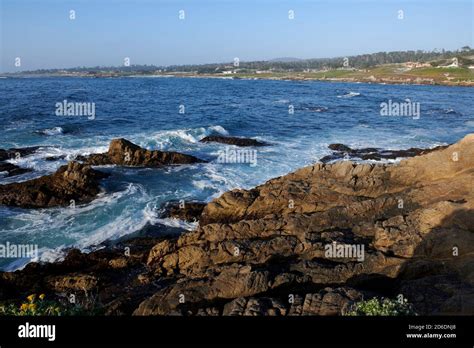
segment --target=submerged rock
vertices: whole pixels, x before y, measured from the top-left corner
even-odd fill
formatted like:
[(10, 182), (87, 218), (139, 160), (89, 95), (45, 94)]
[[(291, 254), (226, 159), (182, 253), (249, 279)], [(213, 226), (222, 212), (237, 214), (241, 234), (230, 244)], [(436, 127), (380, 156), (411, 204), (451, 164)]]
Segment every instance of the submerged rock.
[(51, 162), (55, 161), (64, 160), (66, 157), (66, 155), (60, 155), (56, 156), (49, 156), (45, 158), (46, 161), (50, 161)]
[(109, 175), (95, 170), (89, 166), (75, 162), (69, 162), (68, 164), (59, 168), (55, 173), (38, 178), (18, 183), (13, 183), (4, 185), (0, 185), (0, 204), (4, 205), (27, 208), (42, 208), (83, 203), (91, 201), (100, 191), (99, 180)]
[(41, 147), (35, 146), (34, 147), (16, 148), (11, 148), (7, 150), (0, 149), (0, 176), (14, 176), (22, 174), (33, 171), (32, 169), (28, 168), (23, 168), (15, 164), (8, 162), (4, 162), (10, 159), (16, 159), (33, 154)]
[(124, 166), (139, 167), (158, 167), (166, 165), (189, 164), (206, 162), (193, 156), (176, 152), (172, 152), (155, 150), (147, 150), (125, 139), (121, 138), (112, 140), (107, 153), (99, 154), (94, 154), (87, 157), (79, 156), (76, 160), (82, 160), (91, 165), (107, 165), (111, 164)]
[(34, 147), (15, 148), (11, 148), (6, 150), (4, 149), (0, 149), (0, 161), (4, 161), (9, 159), (13, 159), (18, 157), (22, 157), (30, 155), (34, 153), (40, 148), (42, 147), (38, 146), (32, 146)]
[(333, 151), (333, 153), (320, 159), (321, 163), (325, 163), (342, 159), (350, 159), (373, 160), (379, 161), (383, 159), (392, 159), (413, 157), (429, 153), (430, 152), (444, 149), (448, 146), (438, 146), (431, 149), (411, 148), (404, 150), (387, 150), (376, 148), (369, 148), (353, 149), (343, 144), (331, 144), (327, 147)]
[(246, 146), (266, 146), (269, 144), (254, 139), (246, 138), (235, 137), (221, 136), (214, 135), (210, 136), (207, 136), (200, 140), (200, 142), (215, 142), (220, 143), (245, 147)]
[(22, 168), (14, 164), (7, 162), (0, 162), (0, 177), (2, 172), (7, 174), (4, 176), (8, 176), (8, 177), (22, 174), (33, 171), (29, 168)]

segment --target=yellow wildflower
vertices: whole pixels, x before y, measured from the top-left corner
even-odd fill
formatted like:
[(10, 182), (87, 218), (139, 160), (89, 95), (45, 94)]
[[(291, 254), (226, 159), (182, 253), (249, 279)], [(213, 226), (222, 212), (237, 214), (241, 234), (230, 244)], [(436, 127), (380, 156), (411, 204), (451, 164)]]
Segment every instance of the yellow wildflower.
[(35, 300), (36, 296), (35, 294), (32, 294), (27, 297), (28, 301), (33, 302)]
[(43, 300), (45, 298), (45, 294), (40, 294), (39, 297), (40, 300)]
[(28, 304), (24, 303), (23, 303), (20, 308), (21, 311), (26, 311), (28, 308), (29, 307)]

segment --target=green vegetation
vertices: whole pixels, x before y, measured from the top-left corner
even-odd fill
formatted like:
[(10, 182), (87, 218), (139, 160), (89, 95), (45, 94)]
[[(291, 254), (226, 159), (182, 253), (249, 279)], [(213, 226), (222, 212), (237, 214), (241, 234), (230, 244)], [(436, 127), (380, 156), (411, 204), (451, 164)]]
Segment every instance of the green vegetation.
[(60, 316), (83, 315), (87, 315), (94, 314), (94, 312), (85, 311), (83, 307), (78, 305), (72, 306), (67, 306), (57, 301), (47, 300), (46, 301), (44, 293), (36, 297), (36, 293), (28, 296), (24, 302), (20, 304), (12, 303), (0, 304), (0, 316)]
[(411, 73), (417, 76), (424, 77), (430, 77), (436, 79), (448, 79), (452, 78), (456, 80), (474, 80), (474, 70), (466, 68), (420, 68), (418, 69), (414, 69)]
[(403, 301), (393, 300), (385, 298), (380, 298), (375, 297), (369, 300), (364, 300), (354, 304), (354, 306), (344, 315), (349, 316), (399, 316), (416, 315), (412, 305), (408, 303), (406, 299)]

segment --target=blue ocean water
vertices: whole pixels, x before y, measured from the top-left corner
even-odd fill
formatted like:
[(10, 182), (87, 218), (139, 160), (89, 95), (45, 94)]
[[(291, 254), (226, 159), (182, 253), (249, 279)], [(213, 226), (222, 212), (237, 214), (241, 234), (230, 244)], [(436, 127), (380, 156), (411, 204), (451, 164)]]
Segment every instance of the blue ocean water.
[[(105, 152), (111, 139), (122, 136), (145, 148), (170, 150), (188, 153), (209, 161), (210, 163), (154, 169), (108, 167), (101, 169), (112, 174), (104, 183), (104, 193), (91, 203), (72, 208), (59, 208), (32, 210), (0, 207), (0, 243), (38, 243), (43, 261), (61, 257), (64, 248), (74, 246), (83, 249), (139, 230), (148, 223), (178, 225), (177, 221), (159, 219), (158, 210), (163, 203), (172, 200), (194, 200), (207, 201), (232, 188), (249, 188), (314, 162), (331, 152), (326, 147), (331, 143), (343, 143), (353, 147), (379, 147), (389, 149), (402, 149), (412, 147), (428, 147), (455, 142), (468, 133), (474, 132), (474, 101), (472, 89), (460, 87), (360, 84), (346, 83), (180, 78), (9, 78), (0, 80), (0, 148), (40, 145), (44, 147), (34, 154), (10, 162), (35, 171), (14, 177), (0, 177), (0, 184), (26, 180), (53, 172), (78, 154)], [(217, 155), (224, 145), (198, 142), (204, 137), (211, 134), (251, 137), (273, 144), (257, 149), (257, 165), (217, 163)], [(420, 104), (421, 118), (380, 116), (380, 104), (389, 100), (402, 103), (407, 98)], [(55, 116), (55, 104), (64, 100), (71, 102), (95, 102), (96, 116), (92, 121), (85, 116)], [(0, 268), (12, 269), (23, 264), (24, 260), (0, 259)], [(65, 155), (64, 160), (46, 161), (45, 157)], [(180, 105), (185, 106), (185, 114), (179, 113)], [(294, 108), (294, 114), (289, 114), (289, 108)]]

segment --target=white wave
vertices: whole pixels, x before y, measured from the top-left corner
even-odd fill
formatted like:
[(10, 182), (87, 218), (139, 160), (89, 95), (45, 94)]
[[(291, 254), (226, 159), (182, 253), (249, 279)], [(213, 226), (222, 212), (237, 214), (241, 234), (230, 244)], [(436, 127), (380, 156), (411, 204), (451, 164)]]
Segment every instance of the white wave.
[(123, 198), (128, 196), (132, 196), (138, 193), (142, 196), (145, 196), (144, 189), (140, 184), (130, 183), (125, 190), (106, 194), (102, 193), (90, 203), (81, 205), (77, 205), (73, 208), (66, 207), (32, 210), (24, 210), (20, 213), (15, 215), (15, 220), (24, 222), (24, 226), (15, 229), (15, 233), (35, 233), (31, 231), (32, 227), (36, 228), (36, 232), (41, 232), (40, 230), (60, 229), (64, 227), (64, 223), (76, 217), (95, 210), (113, 205)]
[(150, 146), (159, 148), (160, 149), (164, 149), (177, 146), (181, 144), (195, 144), (205, 137), (215, 133), (218, 133), (222, 135), (229, 135), (228, 131), (223, 127), (219, 125), (214, 125), (214, 126), (194, 128), (161, 131), (151, 134), (144, 134), (135, 138), (138, 144), (143, 147), (149, 148)]
[(192, 182), (193, 186), (194, 186), (200, 190), (203, 190), (207, 188), (212, 188), (212, 190), (215, 186), (213, 183), (207, 180), (193, 180)]
[[(30, 155), (9, 160), (12, 163), (24, 168), (29, 168), (34, 170), (36, 172), (21, 176), (26, 178), (26, 177), (30, 178), (34, 176), (42, 175), (48, 172), (54, 172), (60, 165), (64, 164), (68, 161), (74, 160), (79, 155), (89, 155), (95, 153), (102, 153), (108, 151), (108, 146), (94, 146), (92, 147), (85, 147), (73, 149), (54, 147), (41, 147), (34, 153)], [(48, 157), (56, 157), (60, 159), (59, 161), (47, 161)]]
[(303, 109), (308, 111), (315, 112), (324, 112), (328, 111), (328, 108), (323, 106), (305, 106), (307, 107), (303, 107)]
[(62, 245), (55, 248), (43, 248), (39, 249), (39, 256), (36, 260), (32, 260), (32, 261), (51, 262), (59, 261), (63, 260), (66, 255), (67, 251), (66, 250), (67, 246), (66, 245)]
[(148, 202), (143, 211), (144, 219), (145, 217), (146, 221), (152, 224), (156, 224), (156, 223), (158, 219), (158, 208), (156, 203), (154, 202)]
[(160, 210), (156, 203), (149, 202), (143, 211), (144, 220), (152, 225), (161, 224), (166, 226), (184, 229), (189, 231), (194, 229), (198, 226), (198, 222), (188, 222), (174, 218), (160, 218)]
[(31, 129), (32, 126), (33, 128), (34, 122), (30, 120), (20, 120), (18, 121), (11, 121), (6, 125), (4, 129), (5, 131), (9, 131), (13, 130), (17, 131), (21, 129)]
[(229, 133), (225, 128), (219, 125), (215, 125), (217, 126), (210, 126), (209, 129), (222, 135), (228, 135)]
[(107, 240), (113, 240), (137, 231), (146, 226), (147, 221), (144, 220), (142, 215), (130, 213), (123, 214), (123, 215), (102, 227), (95, 230), (93, 234), (88, 235), (77, 241), (74, 245), (82, 250), (89, 247), (99, 244)]
[(156, 223), (159, 223), (166, 226), (178, 228), (183, 229), (189, 231), (195, 230), (198, 227), (199, 223), (197, 222), (189, 222), (181, 220), (174, 218), (162, 218), (156, 220)]
[(350, 91), (350, 92), (344, 95), (340, 95), (336, 97), (341, 98), (350, 98), (354, 97), (359, 96), (362, 94), (358, 92), (354, 92)]
[(64, 134), (64, 129), (61, 127), (54, 127), (52, 128), (44, 129), (38, 132), (41, 134), (51, 136), (55, 135)]
[(235, 170), (232, 165), (228, 166), (214, 163), (207, 163), (201, 166), (202, 171), (198, 179), (192, 180), (192, 184), (196, 191), (195, 193), (200, 193), (205, 190), (210, 190), (214, 192), (209, 198), (210, 199), (218, 197), (228, 191), (237, 188), (247, 188), (253, 185), (247, 183), (249, 180), (253, 181), (259, 179), (254, 177), (256, 175), (251, 176), (239, 171)]
[(465, 124), (466, 126), (470, 127), (474, 127), (474, 120), (468, 120), (470, 121), (466, 121)]
[[(151, 199), (141, 184), (129, 184), (125, 190), (108, 194), (103, 194), (89, 204), (79, 205), (73, 208), (62, 208), (27, 210), (14, 216), (16, 223), (20, 225), (13, 231), (1, 231), (5, 234), (29, 236), (27, 237), (34, 242), (35, 238), (40, 237), (46, 233), (55, 233), (58, 240), (66, 238), (74, 242), (53, 247), (43, 247), (38, 250), (38, 258), (33, 260), (27, 259), (19, 259), (3, 268), (10, 271), (20, 268), (32, 261), (51, 262), (61, 260), (67, 252), (67, 248), (78, 248), (82, 251), (96, 250), (99, 244), (109, 239), (115, 239), (134, 232), (142, 228), (150, 221), (157, 220), (149, 217), (146, 211), (140, 211), (129, 205), (125, 205), (119, 216), (112, 221), (104, 225), (98, 225), (94, 220), (94, 216), (106, 213), (109, 207), (116, 207), (128, 200), (132, 200), (137, 204), (142, 204)], [(87, 221), (87, 224), (77, 222), (81, 220)]]

